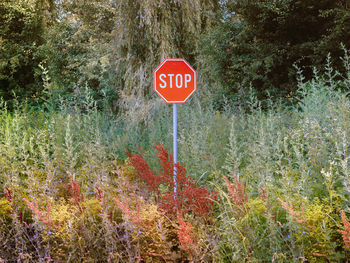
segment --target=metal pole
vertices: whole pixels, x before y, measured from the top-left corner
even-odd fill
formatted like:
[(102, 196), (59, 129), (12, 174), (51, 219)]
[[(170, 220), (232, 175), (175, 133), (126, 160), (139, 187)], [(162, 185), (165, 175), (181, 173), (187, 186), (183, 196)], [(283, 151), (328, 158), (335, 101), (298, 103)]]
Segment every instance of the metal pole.
[[(173, 161), (175, 165), (177, 162), (177, 104), (175, 103), (173, 103)], [(174, 199), (175, 199), (177, 191), (177, 184), (176, 167), (174, 167)]]

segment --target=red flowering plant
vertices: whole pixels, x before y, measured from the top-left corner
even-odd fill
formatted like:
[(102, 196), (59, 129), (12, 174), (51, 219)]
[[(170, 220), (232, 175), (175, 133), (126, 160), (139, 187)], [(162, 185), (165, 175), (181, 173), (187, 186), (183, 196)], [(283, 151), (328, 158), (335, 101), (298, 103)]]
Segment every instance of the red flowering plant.
[(51, 218), (51, 205), (49, 204), (47, 205), (46, 210), (41, 210), (37, 201), (33, 202), (31, 202), (25, 198), (22, 199), (26, 202), (26, 203), (29, 209), (38, 217), (39, 221), (40, 221), (46, 225), (49, 229), (54, 230), (59, 230), (60, 228), (58, 224), (52, 219)]
[(231, 206), (231, 211), (233, 212), (236, 217), (240, 218), (244, 216), (247, 212), (247, 209), (246, 204), (248, 200), (248, 196), (245, 190), (244, 184), (239, 181), (236, 175), (233, 174), (234, 179), (236, 183), (231, 183), (226, 176), (223, 176), (224, 179), (227, 187), (228, 193), (233, 203), (234, 207), (233, 209)]
[[(164, 146), (155, 144), (155, 147), (158, 153), (157, 156), (161, 168), (158, 173), (154, 173), (141, 154), (133, 154), (127, 153), (131, 163), (138, 175), (146, 184), (148, 189), (155, 193), (158, 204), (161, 210), (168, 216), (179, 222), (173, 231), (178, 235), (178, 239), (183, 249), (188, 253), (195, 252), (196, 248), (196, 244), (192, 225), (184, 220), (186, 214), (189, 215), (191, 214), (195, 217), (204, 217), (209, 215), (217, 198), (217, 193), (208, 191), (206, 188), (198, 186), (197, 182), (190, 177), (186, 175), (186, 169), (181, 165), (172, 161), (173, 159)], [(176, 171), (176, 176), (174, 179), (174, 171)], [(137, 213), (133, 216), (137, 219)], [(121, 208), (121, 203), (117, 205)]]
[(104, 213), (105, 213), (109, 216), (106, 217), (110, 220), (112, 219), (113, 215), (113, 211), (109, 211), (108, 203), (106, 201), (105, 195), (102, 190), (98, 187), (96, 185), (95, 189), (96, 191), (94, 195), (94, 196), (98, 201), (101, 207), (101, 209), (98, 209), (98, 213), (102, 215)]
[(175, 229), (174, 232), (178, 234), (178, 237), (181, 244), (184, 250), (190, 253), (191, 251), (195, 246), (196, 245), (193, 237), (193, 233), (191, 224), (183, 220), (180, 214), (179, 213), (177, 219), (179, 223), (179, 229)]
[(4, 197), (7, 201), (8, 201), (11, 207), (12, 208), (7, 211), (9, 213), (7, 214), (12, 214), (14, 210), (13, 206), (14, 206), (13, 202), (14, 194), (13, 196), (13, 191), (11, 190), (7, 187), (5, 187), (6, 194), (5, 192)]
[(74, 203), (78, 208), (81, 213), (83, 210), (82, 206), (81, 205), (83, 201), (84, 203), (84, 196), (81, 192), (79, 183), (78, 182), (74, 180), (73, 176), (68, 171), (68, 175), (70, 178), (71, 182), (72, 183), (68, 184), (68, 190)]
[[(182, 215), (190, 211), (194, 216), (201, 217), (209, 215), (217, 196), (217, 192), (209, 192), (206, 188), (198, 186), (196, 182), (190, 177), (186, 175), (186, 169), (178, 163), (173, 163), (171, 153), (170, 155), (164, 146), (155, 144), (155, 147), (158, 153), (157, 155), (159, 164), (162, 168), (157, 175), (154, 173), (141, 154), (133, 154), (127, 153), (132, 165), (135, 169), (139, 177), (143, 179), (149, 189), (155, 193), (160, 207), (166, 214), (175, 215), (175, 216), (179, 213)], [(161, 185), (165, 186), (165, 191), (160, 190)], [(176, 176), (174, 180), (174, 168), (176, 171)], [(176, 187), (176, 193), (173, 191)]]
[(347, 221), (344, 210), (341, 210), (341, 216), (344, 226), (344, 230), (338, 230), (338, 232), (342, 234), (342, 237), (345, 244), (346, 248), (350, 249), (350, 223)]

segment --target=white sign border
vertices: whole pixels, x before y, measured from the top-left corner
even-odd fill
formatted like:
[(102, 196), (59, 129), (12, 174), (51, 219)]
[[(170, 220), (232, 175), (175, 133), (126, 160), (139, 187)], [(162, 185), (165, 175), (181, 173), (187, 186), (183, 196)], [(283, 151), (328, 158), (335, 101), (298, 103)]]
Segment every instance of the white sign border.
[[(178, 103), (185, 103), (192, 95), (196, 90), (197, 88), (197, 74), (195, 70), (192, 67), (185, 59), (181, 58), (168, 58), (164, 60), (163, 61), (154, 71), (153, 74), (153, 80), (154, 90), (165, 102), (169, 104)], [(164, 98), (156, 89), (156, 72), (168, 61), (175, 61), (179, 62), (181, 61), (183, 62), (193, 71), (194, 75), (194, 90), (183, 100), (185, 101), (169, 101)]]

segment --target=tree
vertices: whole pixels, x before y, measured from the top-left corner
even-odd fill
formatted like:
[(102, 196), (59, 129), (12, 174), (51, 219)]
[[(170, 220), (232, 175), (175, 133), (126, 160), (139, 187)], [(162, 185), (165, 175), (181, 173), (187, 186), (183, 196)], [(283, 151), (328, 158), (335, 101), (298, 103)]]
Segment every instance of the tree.
[(87, 85), (90, 89), (95, 99), (98, 100), (103, 96), (111, 101), (117, 99), (117, 94), (114, 92), (119, 80), (116, 78), (115, 63), (115, 48), (114, 37), (112, 33), (115, 29), (115, 19), (116, 13), (115, 6), (108, 0), (101, 0), (89, 1), (77, 0), (73, 1), (67, 0), (56, 1), (58, 22), (47, 29), (45, 37), (47, 42), (40, 49), (45, 58), (44, 65), (47, 69), (50, 76), (51, 86), (56, 88), (51, 92), (61, 96), (70, 97), (74, 94), (78, 96), (85, 90)]
[[(1, 25), (1, 80), (3, 95), (7, 99), (11, 98), (12, 90), (26, 98), (40, 92), (42, 71), (37, 67), (40, 63), (48, 70), (51, 84), (58, 90), (61, 95), (77, 91), (81, 87), (87, 85), (94, 90), (97, 96), (103, 94), (116, 100), (116, 94), (121, 96), (122, 105), (127, 107), (129, 96), (135, 93), (141, 96), (141, 100), (152, 97), (152, 71), (165, 57), (184, 57), (193, 65), (197, 60), (197, 49), (199, 36), (209, 28), (215, 20), (219, 0), (187, 0), (183, 1), (173, 0), (152, 1), (146, 0), (96, 0), (92, 1), (78, 0), (19, 0), (7, 0), (1, 3), (1, 11), (2, 17), (6, 22)], [(15, 27), (18, 32), (8, 30), (9, 26)]]
[(276, 97), (293, 95), (296, 89), (296, 72), (293, 63), (302, 68), (307, 78), (311, 77), (313, 66), (319, 67), (324, 64), (328, 51), (340, 70), (341, 41), (350, 48), (350, 19), (347, 1), (341, 0), (260, 0), (256, 1), (244, 0), (228, 1), (223, 7), (226, 11), (221, 23), (203, 40), (202, 53), (206, 61), (211, 61), (207, 70), (212, 79), (218, 79), (221, 89), (217, 96), (236, 97), (242, 87), (248, 87), (251, 83), (260, 98), (266, 98), (267, 93)]
[(43, 37), (45, 26), (50, 20), (47, 10), (53, 10), (52, 1), (41, 0), (36, 1), (16, 0), (5, 0), (0, 3), (0, 96), (7, 100), (13, 98), (13, 93), (20, 98), (26, 98), (34, 96), (41, 89), (40, 78), (36, 71), (38, 65), (42, 59), (37, 49), (46, 41)]
[(115, 0), (114, 2), (117, 11), (116, 22), (115, 38), (117, 57), (116, 63), (117, 67), (117, 75), (121, 80), (121, 88), (119, 91), (121, 95), (121, 106), (127, 109), (131, 108), (135, 109), (135, 101), (141, 112), (149, 112), (147, 108), (148, 100), (154, 96), (152, 90), (152, 71), (166, 58), (174, 58), (179, 57), (184, 58), (193, 65), (196, 64), (198, 40), (200, 35), (208, 30), (217, 16), (218, 0), (162, 0), (158, 1), (140, 0)]

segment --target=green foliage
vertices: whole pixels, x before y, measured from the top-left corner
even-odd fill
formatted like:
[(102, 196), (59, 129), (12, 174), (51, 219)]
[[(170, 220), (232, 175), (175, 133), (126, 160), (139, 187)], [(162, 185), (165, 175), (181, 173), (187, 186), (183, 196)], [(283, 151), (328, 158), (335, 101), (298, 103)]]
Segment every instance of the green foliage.
[[(61, 96), (69, 99), (73, 96), (82, 92), (87, 85), (93, 92), (93, 96), (98, 102), (99, 107), (115, 112), (120, 110), (144, 112), (143, 105), (154, 111), (159, 101), (149, 99), (154, 97), (151, 86), (152, 82), (150, 73), (165, 57), (184, 57), (193, 63), (196, 59), (196, 46), (198, 42), (199, 35), (207, 30), (215, 19), (218, 1), (188, 1), (184, 2), (168, 1), (163, 1), (156, 5), (151, 4), (147, 1), (103, 1), (62, 1), (56, 2), (57, 23), (51, 25), (45, 29), (45, 43), (39, 47), (39, 52), (43, 59), (42, 65), (45, 69), (37, 70), (37, 75), (46, 74), (44, 70), (48, 70), (49, 84), (55, 87), (56, 94), (54, 98), (57, 102)], [(134, 107), (136, 99), (142, 107)]]
[[(119, 104), (125, 112), (134, 111), (141, 115), (147, 112), (150, 114), (157, 114), (161, 100), (154, 92), (152, 86), (152, 76), (151, 72), (166, 58), (179, 57), (185, 58), (194, 67), (197, 60), (197, 53), (196, 49), (200, 35), (208, 30), (216, 19), (219, 1), (217, 0), (186, 0), (182, 1), (166, 0), (161, 0), (156, 3), (145, 0), (130, 1), (130, 0), (116, 1), (117, 14), (116, 21), (118, 26), (115, 30), (116, 50), (118, 59), (116, 62), (117, 76), (121, 81), (122, 90), (120, 92), (120, 99)], [(141, 117), (147, 120), (146, 116)]]
[[(124, 164), (126, 151), (133, 151), (141, 145), (141, 153), (152, 169), (159, 170), (153, 147), (154, 141), (159, 141), (171, 150), (171, 106), (167, 105), (158, 108), (157, 114), (147, 113), (147, 120), (138, 117), (138, 113), (129, 111), (127, 115), (113, 115), (99, 111), (89, 88), (85, 88), (80, 97), (60, 101), (53, 107), (50, 99), (56, 91), (48, 79), (45, 91), (45, 111), (40, 111), (15, 101), (16, 106), (12, 112), (8, 111), (5, 101), (0, 101), (0, 201), (1, 259), (13, 262), (19, 257), (39, 261), (50, 255), (53, 260), (94, 261), (98, 259), (104, 261), (134, 262), (140, 257), (155, 261), (187, 260), (195, 262), (298, 262), (303, 259), (312, 262), (344, 262), (348, 260), (348, 248), (343, 244), (349, 234), (349, 225), (340, 218), (340, 211), (345, 211), (344, 218), (349, 218), (349, 171), (350, 104), (348, 96), (344, 91), (349, 85), (349, 72), (343, 75), (332, 69), (329, 62), (325, 68), (326, 74), (315, 72), (313, 80), (307, 81), (300, 75), (297, 89), (300, 96), (294, 107), (284, 108), (283, 105), (270, 103), (265, 112), (255, 95), (250, 95), (246, 108), (226, 106), (223, 112), (214, 111), (215, 105), (204, 106), (195, 99), (179, 107), (179, 161), (188, 167), (186, 174), (198, 181), (197, 186), (217, 190), (219, 197), (212, 218), (200, 220), (189, 213), (182, 217), (163, 216), (156, 197), (143, 186), (134, 170)], [(222, 178), (222, 174), (234, 173), (236, 178), (228, 176), (229, 187), (227, 191)], [(345, 67), (350, 68), (347, 53), (343, 59)], [(23, 198), (31, 202), (30, 208)], [(53, 229), (52, 221), (59, 227)]]
[[(298, 262), (298, 259), (303, 258), (311, 262), (327, 262), (331, 261), (340, 262), (348, 257), (339, 230), (342, 223), (340, 216), (340, 212), (345, 203), (343, 198), (332, 182), (335, 175), (332, 171), (325, 174), (324, 183), (328, 189), (322, 193), (326, 196), (324, 199), (305, 197), (295, 193), (294, 198), (286, 201), (275, 202), (277, 186), (273, 187), (270, 192), (260, 187), (258, 198), (251, 192), (248, 198), (242, 199), (243, 191), (234, 191), (231, 184), (227, 182), (228, 194), (220, 190), (226, 205), (222, 205), (222, 211), (219, 215), (218, 228), (224, 233), (220, 248), (226, 256), (225, 260), (241, 261), (245, 260), (249, 262), (276, 260), (280, 262), (287, 262), (289, 257), (294, 262)], [(236, 213), (238, 208), (242, 213)]]
[(204, 102), (213, 103), (213, 108), (223, 110), (228, 103), (246, 104), (252, 92), (259, 99), (283, 98), (284, 102), (289, 103), (285, 98), (297, 96), (296, 81), (297, 70), (292, 66), (296, 64), (302, 69), (307, 80), (311, 79), (313, 74), (312, 68), (323, 65), (329, 52), (334, 60), (334, 67), (343, 72), (340, 43), (348, 48), (350, 27), (347, 2), (342, 0), (302, 1), (287, 0), (279, 1), (250, 1), (246, 0), (232, 1), (205, 0), (186, 1), (162, 0), (157, 5), (145, 0), (132, 1), (84, 0), (70, 1), (36, 0), (24, 1), (4, 0), (0, 5), (0, 17), (3, 22), (0, 27), (0, 96), (8, 101), (17, 97), (20, 102), (27, 100), (30, 105), (41, 107), (47, 100), (48, 89), (52, 106), (57, 109), (61, 99), (72, 100), (84, 93), (85, 87), (89, 88), (100, 109), (134, 115), (147, 122), (146, 112), (156, 114), (161, 101), (153, 92), (150, 72), (166, 57), (185, 57), (198, 71), (198, 81), (202, 88), (194, 95)]
[(339, 211), (343, 204), (342, 200), (333, 200), (331, 203), (329, 199), (320, 200), (316, 197), (312, 203), (305, 204), (304, 213), (306, 222), (306, 226), (300, 225), (295, 229), (295, 237), (298, 244), (303, 250), (307, 258), (312, 262), (321, 262), (319, 261), (327, 262), (327, 259), (332, 260), (340, 260), (345, 257), (344, 245), (342, 241), (341, 236), (337, 231), (340, 227), (341, 223)]
[[(202, 262), (340, 262), (349, 261), (347, 237), (349, 226), (339, 213), (344, 210), (343, 218), (349, 217), (350, 168), (350, 105), (348, 93), (350, 83), (349, 38), (349, 12), (345, 1), (247, 1), (182, 1), (164, 0), (155, 5), (149, 1), (51, 1), (42, 0), (22, 1), (5, 0), (0, 3), (0, 94), (5, 100), (0, 100), (0, 261), (24, 261), (135, 262), (143, 260), (147, 262), (181, 261)], [(184, 57), (198, 68), (202, 88), (194, 98), (179, 107), (179, 159), (195, 184), (188, 177), (181, 186), (188, 190), (182, 203), (192, 203), (191, 212), (168, 215), (162, 213), (159, 197), (147, 191), (123, 154), (140, 146), (142, 155), (153, 170), (162, 167), (155, 159), (154, 140), (171, 150), (171, 107), (153, 99), (150, 73), (164, 57)], [(221, 195), (212, 217), (198, 219), (194, 204), (205, 208), (210, 202), (196, 202), (193, 189), (202, 189), (207, 184)], [(169, 193), (161, 206), (173, 204), (171, 162), (169, 155), (164, 153), (169, 185), (156, 188), (159, 194)], [(227, 191), (221, 177), (223, 173), (234, 173), (234, 177), (227, 180)], [(277, 96), (288, 97), (282, 104), (273, 102)]]
[(1, 19), (0, 31), (0, 97), (4, 97), (7, 100), (13, 98), (13, 92), (22, 99), (31, 97), (36, 95), (40, 81), (40, 77), (36, 74), (35, 70), (42, 59), (38, 53), (38, 47), (44, 42), (43, 35), (43, 29), (42, 18), (38, 15), (36, 11), (35, 1), (22, 1), (5, 0), (0, 3), (0, 21)]
[(12, 210), (12, 208), (8, 200), (4, 198), (1, 198), (0, 201), (0, 216), (8, 215), (10, 213), (8, 212)]
[(266, 99), (270, 95), (277, 97), (295, 96), (296, 90), (296, 72), (293, 66), (295, 64), (302, 68), (306, 78), (311, 80), (313, 67), (319, 68), (324, 64), (327, 54), (331, 53), (336, 62), (334, 67), (344, 72), (340, 58), (342, 51), (339, 43), (344, 43), (347, 49), (350, 45), (349, 26), (349, 12), (347, 4), (343, 1), (324, 0), (320, 1), (294, 1), (289, 0), (281, 1), (258, 1), (240, 0), (235, 2), (228, 1), (223, 7), (224, 18), (211, 33), (203, 38), (201, 48), (204, 59), (204, 67), (213, 82), (219, 84), (219, 88), (213, 92), (216, 97), (217, 103), (222, 104), (222, 95), (233, 100), (238, 97), (243, 99), (246, 92), (243, 88), (249, 87), (250, 83), (257, 92), (259, 99)]
[(112, 33), (114, 26), (115, 7), (108, 1), (98, 1), (86, 3), (85, 1), (64, 1), (59, 4), (61, 18), (58, 23), (48, 28), (45, 35), (46, 43), (40, 47), (40, 51), (45, 58), (43, 65), (45, 69), (42, 73), (46, 70), (50, 78), (49, 84), (55, 87), (57, 94), (53, 97), (57, 102), (61, 96), (69, 99), (83, 93), (86, 86), (90, 88), (93, 96), (98, 102), (101, 108), (107, 105), (102, 105), (102, 99), (105, 98), (107, 103), (112, 106), (118, 96), (116, 90), (119, 86), (119, 80), (115, 77), (114, 62), (115, 56)]

